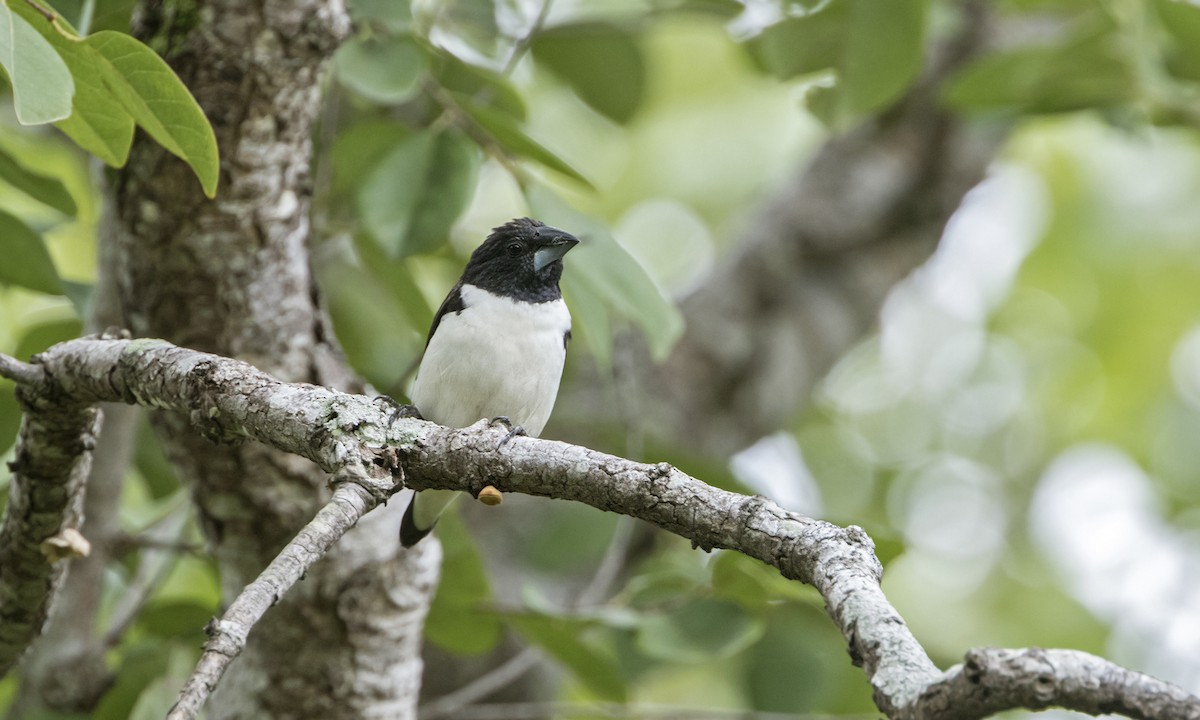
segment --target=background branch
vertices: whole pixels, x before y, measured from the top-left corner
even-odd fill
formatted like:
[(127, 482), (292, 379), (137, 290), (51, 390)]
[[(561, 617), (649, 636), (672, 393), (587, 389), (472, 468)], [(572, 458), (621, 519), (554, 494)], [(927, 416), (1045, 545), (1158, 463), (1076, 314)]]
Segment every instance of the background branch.
[[(884, 302), (894, 284), (928, 260), (964, 195), (981, 181), (1011, 127), (1008, 122), (973, 123), (955, 114), (937, 99), (947, 80), (989, 47), (996, 23), (986, 3), (971, 1), (954, 5), (957, 29), (931, 49), (921, 79), (885, 113), (830, 138), (792, 179), (745, 219), (734, 249), (680, 305), (686, 321), (685, 332), (664, 363), (653, 363), (636, 338), (626, 339), (639, 349), (638, 386), (645, 395), (643, 425), (676, 447), (724, 458), (785, 425), (807, 403), (818, 380), (853, 346), (875, 327)], [(609, 407), (603, 385), (591, 380), (566, 384), (564, 408), (588, 409), (570, 420), (583, 428), (595, 424), (596, 407)], [(621, 414), (609, 406), (610, 417)]]

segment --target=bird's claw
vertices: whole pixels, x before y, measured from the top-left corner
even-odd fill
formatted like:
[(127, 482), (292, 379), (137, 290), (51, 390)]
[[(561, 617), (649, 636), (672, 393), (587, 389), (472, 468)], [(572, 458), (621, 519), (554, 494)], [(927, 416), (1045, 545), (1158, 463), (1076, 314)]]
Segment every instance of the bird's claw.
[(518, 425), (514, 426), (508, 417), (504, 416), (499, 416), (494, 418), (490, 421), (492, 425), (503, 425), (508, 428), (508, 432), (501, 440), (497, 446), (497, 451), (502, 448), (515, 437), (520, 436), (526, 436), (527, 433), (522, 426)]
[(413, 405), (407, 405), (387, 395), (379, 395), (374, 398), (373, 402), (388, 406), (391, 410), (388, 415), (388, 423), (389, 427), (402, 418), (410, 418), (423, 419), (418, 409)]

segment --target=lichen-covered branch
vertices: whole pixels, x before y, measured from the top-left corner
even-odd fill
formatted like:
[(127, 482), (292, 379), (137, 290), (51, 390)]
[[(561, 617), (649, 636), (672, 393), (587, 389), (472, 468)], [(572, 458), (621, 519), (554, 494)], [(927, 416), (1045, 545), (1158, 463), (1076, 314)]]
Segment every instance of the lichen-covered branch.
[(926, 689), (917, 703), (891, 717), (927, 720), (970, 720), (987, 717), (1010, 708), (1042, 709), (1052, 707), (1065, 707), (1092, 715), (1117, 714), (1139, 719), (1168, 718), (1175, 720), (1200, 720), (1200, 700), (1175, 686), (1087, 653), (1069, 650), (1033, 648), (1020, 649), (978, 648), (968, 652), (963, 663), (950, 669), (941, 680)]
[[(882, 571), (870, 538), (859, 528), (838, 526), (785, 511), (771, 501), (716, 489), (666, 464), (644, 464), (564, 443), (517, 436), (501, 446), (506, 431), (483, 422), (459, 431), (412, 419), (389, 422), (389, 412), (367, 398), (309, 385), (283, 383), (243, 363), (154, 341), (86, 339), (59, 344), (38, 359), (47, 380), (22, 389), (80, 403), (120, 400), (186, 413), (199, 432), (221, 441), (257, 440), (310, 459), (342, 480), (335, 497), (233, 605), (216, 629), (185, 698), (204, 697), (228, 661), (241, 650), (253, 624), (347, 527), (401, 486), (477, 491), (489, 484), (503, 490), (572, 500), (635, 517), (691, 540), (697, 547), (733, 549), (778, 568), (784, 576), (813, 585), (825, 599), (827, 611), (847, 641), (852, 661), (869, 675), (878, 707), (892, 719), (983, 717), (1006, 709), (1055, 705), (1090, 713), (1122, 712), (1136, 718), (1200, 718), (1200, 700), (1168, 684), (1080, 652), (1032, 650), (972, 650), (964, 665), (939, 672), (878, 585)], [(187, 699), (179, 717), (191, 717), (195, 706)]]
[(8, 502), (0, 529), (0, 677), (9, 671), (44, 626), (52, 598), (62, 578), (67, 558), (86, 553), (86, 541), (78, 534), (84, 487), (100, 422), (100, 413), (88, 400), (63, 390), (43, 369), (0, 356), (0, 374), (18, 382), (17, 395), (25, 413), (11, 470)]

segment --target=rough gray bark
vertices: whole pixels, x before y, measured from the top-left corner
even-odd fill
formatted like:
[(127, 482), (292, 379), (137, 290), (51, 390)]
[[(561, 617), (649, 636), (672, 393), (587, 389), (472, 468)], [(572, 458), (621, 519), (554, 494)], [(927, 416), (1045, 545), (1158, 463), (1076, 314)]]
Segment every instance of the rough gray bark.
[(20, 377), (24, 394), (69, 399), (76, 403), (121, 400), (150, 405), (185, 415), (204, 436), (228, 442), (254, 439), (303, 456), (338, 476), (337, 503), (330, 503), (218, 623), (191, 687), (206, 688), (213, 662), (222, 670), (249, 633), (249, 627), (278, 597), (308, 569), (320, 566), (319, 553), (362, 515), (401, 486), (479, 491), (483, 486), (577, 501), (638, 518), (691, 540), (698, 548), (731, 548), (776, 567), (784, 576), (810, 584), (823, 595), (828, 613), (848, 643), (851, 660), (869, 675), (877, 705), (890, 719), (975, 718), (1014, 708), (1059, 706), (1093, 714), (1119, 712), (1134, 718), (1200, 719), (1200, 700), (1169, 684), (1078, 651), (972, 649), (963, 665), (939, 672), (878, 585), (882, 572), (872, 541), (859, 527), (841, 527), (788, 512), (768, 500), (716, 489), (664, 463), (644, 464), (555, 441), (517, 437), (500, 447), (508, 430), (482, 422), (461, 431), (410, 419), (389, 423), (389, 412), (370, 399), (310, 385), (282, 383), (241, 362), (174, 347), (162, 341), (82, 340), (62, 343), (44, 354), (32, 370), (0, 358), (0, 375)]
[[(125, 325), (137, 336), (164, 337), (182, 345), (240, 358), (285, 379), (353, 389), (357, 383), (340, 361), (319, 307), (308, 263), (311, 140), (326, 63), (350, 27), (342, 0), (183, 0), (143, 3), (135, 15), (135, 34), (161, 53), (186, 83), (212, 123), (221, 151), (220, 187), (215, 201), (205, 200), (190, 170), (154, 143), (138, 140), (111, 190), (112, 211), (105, 219), (106, 238), (112, 240)], [(387, 516), (379, 516), (346, 537), (264, 621), (208, 709), (208, 717), (411, 717), (415, 707), (421, 662), (411, 649), (427, 603), (395, 603), (396, 584), (426, 569), (435, 552), (398, 553)], [(326, 473), (308, 461), (259, 444), (217, 445), (188, 428), (186, 415), (157, 413), (154, 422), (167, 452), (194, 497), (201, 524), (220, 567), (225, 602), (230, 602), (330, 498)]]
[(69, 566), (60, 593), (55, 599), (45, 632), (24, 660), (21, 689), (8, 714), (9, 718), (29, 717), (42, 707), (61, 712), (87, 713), (93, 711), (115, 679), (104, 657), (109, 648), (97, 623), (105, 580), (119, 529), (119, 500), (141, 413), (138, 407), (105, 403), (102, 409), (104, 420), (87, 480), (80, 530), (90, 545), (90, 554), (65, 561)]
[(1036, 710), (1059, 706), (1094, 715), (1118, 714), (1134, 718), (1170, 718), (1174, 720), (1194, 720), (1200, 717), (1200, 700), (1174, 686), (1083, 652), (1036, 648), (1016, 649), (978, 648), (967, 652), (963, 664), (952, 667), (939, 682), (926, 689), (915, 707), (920, 713), (902, 713), (895, 717), (928, 720), (970, 720), (987, 717), (1010, 708), (1021, 707)]
[(68, 558), (86, 553), (86, 543), (78, 533), (83, 497), (83, 484), (89, 471), (100, 420), (99, 411), (88, 401), (60, 392), (28, 392), (29, 384), (21, 380), (40, 379), (41, 372), (29, 371), (6, 358), (0, 364), (0, 373), (19, 382), (16, 395), (25, 412), (14, 460), (10, 463), (11, 477), (8, 502), (0, 528), (0, 677), (9, 671), (45, 625), (52, 598), (62, 580)]
[[(105, 240), (111, 240), (125, 325), (137, 336), (164, 337), (179, 345), (240, 358), (285, 379), (348, 386), (348, 374), (330, 377), (322, 358), (332, 356), (308, 267), (310, 135), (319, 109), (321, 72), (349, 24), (339, 0), (296, 0), (292, 2), (245, 2), (229, 0), (198, 3), (198, 12), (183, 12), (186, 3), (146, 3), (137, 19), (135, 33), (165, 55), (201, 105), (212, 124), (221, 152), (221, 183), (216, 201), (205, 199), (191, 170), (152, 141), (135, 142), (128, 164), (117, 177)], [(219, 453), (163, 417), (163, 432), (170, 456), (190, 482), (228, 587), (236, 591), (252, 578), (319, 505), (323, 479), (308, 468), (254, 449)], [(246, 476), (259, 477), (259, 483), (244, 483)]]

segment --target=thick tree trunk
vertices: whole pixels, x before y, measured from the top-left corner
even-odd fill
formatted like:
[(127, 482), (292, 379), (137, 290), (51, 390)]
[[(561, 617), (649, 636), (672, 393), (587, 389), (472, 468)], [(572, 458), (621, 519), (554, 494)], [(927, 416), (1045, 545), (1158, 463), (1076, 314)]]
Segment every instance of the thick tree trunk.
[[(157, 336), (194, 348), (243, 359), (282, 379), (355, 389), (357, 384), (340, 360), (317, 301), (308, 261), (311, 135), (319, 108), (320, 80), (329, 57), (349, 28), (340, 0), (218, 0), (198, 3), (145, 3), (137, 16), (135, 32), (164, 55), (187, 84), (213, 124), (221, 151), (221, 184), (216, 201), (206, 201), (189, 169), (152, 142), (137, 142), (115, 185), (108, 237), (114, 238), (118, 285), (127, 324), (136, 336)], [(408, 553), (398, 552), (393, 518), (376, 513), (352, 533), (266, 616), (208, 707), (208, 717), (413, 717), (420, 676), (420, 630), (436, 578), (439, 550), (434, 542)], [(180, 416), (163, 414), (155, 421), (169, 455), (193, 493), (203, 528), (221, 568), (223, 594), (227, 602), (250, 581), (329, 497), (326, 474), (306, 460), (252, 443), (233, 448), (212, 444)]]

